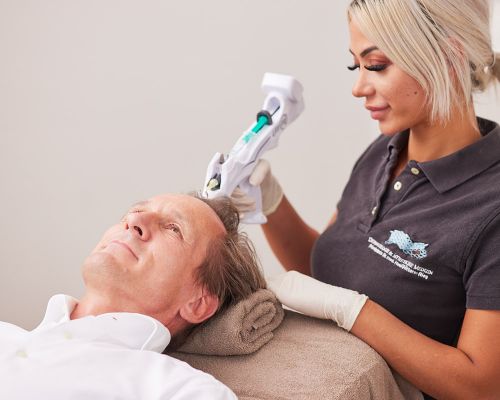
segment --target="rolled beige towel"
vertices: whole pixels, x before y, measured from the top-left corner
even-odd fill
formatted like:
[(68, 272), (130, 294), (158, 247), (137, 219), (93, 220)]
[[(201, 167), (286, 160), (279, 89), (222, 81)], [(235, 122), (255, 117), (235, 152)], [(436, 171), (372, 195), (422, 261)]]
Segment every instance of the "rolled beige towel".
[(195, 329), (186, 340), (176, 351), (186, 353), (223, 356), (249, 354), (255, 352), (272, 339), (274, 330), (281, 324), (284, 316), (283, 308), (272, 292), (266, 289), (260, 289), (247, 298), (221, 312)]

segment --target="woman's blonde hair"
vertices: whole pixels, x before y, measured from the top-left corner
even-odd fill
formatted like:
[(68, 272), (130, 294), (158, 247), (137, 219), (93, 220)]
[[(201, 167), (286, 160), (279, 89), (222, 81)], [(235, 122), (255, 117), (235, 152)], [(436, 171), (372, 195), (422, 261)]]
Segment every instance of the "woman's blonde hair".
[(495, 78), (500, 82), (500, 53), (495, 54), (492, 48), (490, 28), (490, 2), (486, 0), (353, 0), (348, 8), (348, 17), (356, 22), (363, 34), (391, 59), (398, 66), (417, 81), (426, 92), (432, 120), (446, 121), (450, 119), (453, 106), (464, 102), (468, 107), (472, 101), (472, 92), (483, 91)]

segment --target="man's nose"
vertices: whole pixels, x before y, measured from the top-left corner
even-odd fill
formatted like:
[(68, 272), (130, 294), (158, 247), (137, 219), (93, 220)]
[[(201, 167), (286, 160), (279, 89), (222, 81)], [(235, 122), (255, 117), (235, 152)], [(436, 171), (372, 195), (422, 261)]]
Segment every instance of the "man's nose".
[(366, 76), (365, 71), (361, 70), (358, 75), (358, 77), (355, 83), (352, 88), (352, 95), (355, 97), (367, 97), (374, 94), (375, 92), (374, 88), (371, 82), (369, 82)]
[(144, 212), (139, 213), (133, 213), (129, 214), (126, 220), (126, 229), (129, 230), (132, 235), (143, 241), (148, 240), (151, 234), (150, 225), (151, 221), (151, 217), (150, 213)]

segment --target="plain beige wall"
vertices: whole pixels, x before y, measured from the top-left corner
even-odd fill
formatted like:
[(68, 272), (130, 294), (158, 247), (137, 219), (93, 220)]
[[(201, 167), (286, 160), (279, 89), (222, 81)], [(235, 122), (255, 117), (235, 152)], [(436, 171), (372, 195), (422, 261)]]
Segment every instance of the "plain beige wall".
[[(216, 151), (228, 151), (259, 110), (264, 99), (259, 86), (265, 71), (293, 74), (304, 84), (306, 107), (304, 114), (282, 134), (280, 146), (267, 156), (293, 204), (311, 225), (322, 230), (330, 217), (356, 158), (377, 133), (377, 127), (362, 107), (363, 102), (350, 96), (351, 86), (356, 76), (345, 68), (350, 62), (345, 12), (347, 1), (259, 0), (166, 1), (96, 0), (0, 0), (0, 239), (0, 319), (31, 329), (41, 320), (48, 298), (59, 291), (78, 297), (83, 293), (79, 267), (107, 227), (121, 217), (131, 203), (162, 192), (181, 192), (201, 188), (207, 163)], [(259, 226), (247, 228), (255, 243), (267, 275), (281, 269), (262, 237)], [(479, 98), (478, 114), (499, 120), (500, 103), (490, 94)], [(495, 27), (496, 44), (500, 46), (500, 31)]]

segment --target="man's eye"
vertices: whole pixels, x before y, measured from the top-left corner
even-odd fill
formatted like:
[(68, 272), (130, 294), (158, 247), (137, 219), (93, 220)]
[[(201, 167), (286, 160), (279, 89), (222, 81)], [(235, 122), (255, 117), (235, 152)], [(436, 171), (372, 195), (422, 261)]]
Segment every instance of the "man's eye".
[(165, 229), (170, 230), (176, 234), (180, 236), (181, 236), (181, 232), (180, 228), (176, 224), (170, 223), (163, 225), (164, 230)]

